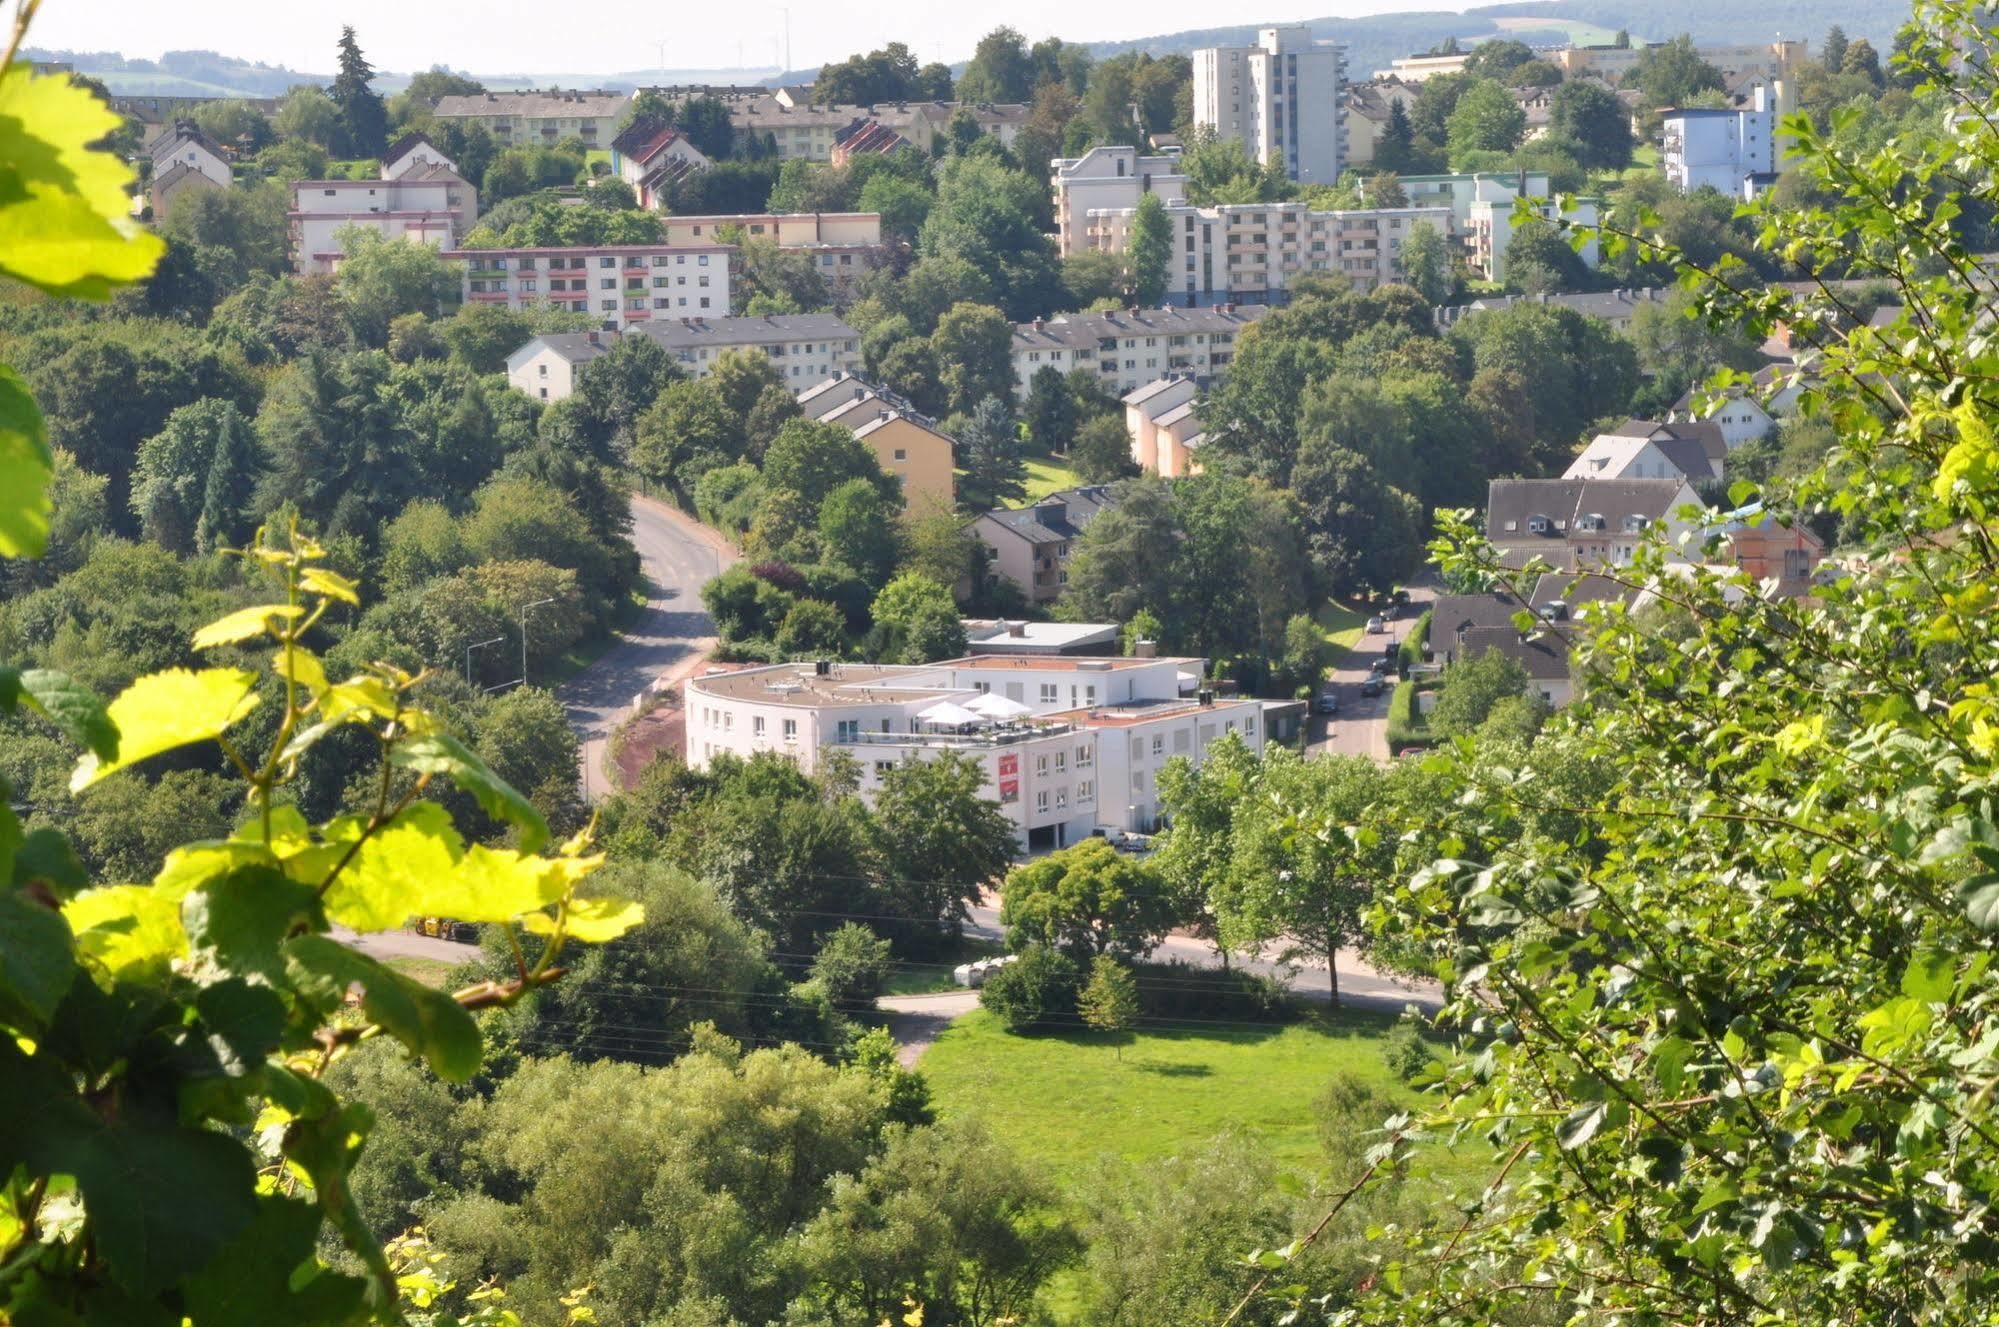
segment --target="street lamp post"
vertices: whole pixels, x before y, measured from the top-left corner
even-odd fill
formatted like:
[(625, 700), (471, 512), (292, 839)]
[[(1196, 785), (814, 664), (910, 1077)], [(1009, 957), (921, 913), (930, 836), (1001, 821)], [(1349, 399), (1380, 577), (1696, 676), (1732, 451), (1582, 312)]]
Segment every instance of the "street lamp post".
[(550, 597), (524, 604), (519, 610), (522, 657), (522, 676), (520, 685), (524, 688), (528, 685), (528, 648), (527, 619), (529, 611), (533, 608), (555, 602), (554, 597)]
[(465, 675), (468, 686), (473, 686), (472, 656), (477, 649), (483, 648), (503, 642), (504, 636), (480, 642), (468, 644), (465, 651)]

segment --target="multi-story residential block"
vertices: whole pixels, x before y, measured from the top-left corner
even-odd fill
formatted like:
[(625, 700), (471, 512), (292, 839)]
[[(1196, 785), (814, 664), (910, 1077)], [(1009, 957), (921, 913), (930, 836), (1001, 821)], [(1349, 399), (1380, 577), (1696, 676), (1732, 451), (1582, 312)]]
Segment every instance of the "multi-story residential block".
[(1025, 122), (1030, 108), (1022, 104), (908, 102), (867, 105), (815, 103), (787, 90), (724, 97), (739, 146), (767, 139), (781, 159), (831, 161), (835, 147), (858, 122), (870, 122), (880, 130), (898, 135), (916, 149), (928, 153), (939, 138), (949, 134), (951, 122), (961, 110), (971, 115), (983, 133), (997, 137), (1003, 146), (1011, 146)]
[(1099, 146), (1074, 159), (1055, 159), (1050, 163), (1058, 252), (1065, 257), (1093, 248), (1088, 235), (1090, 213), (1097, 210), (1131, 210), (1149, 192), (1170, 205), (1184, 202), (1187, 182), (1177, 155), (1143, 155), (1129, 146)]
[(1117, 494), (1111, 486), (1095, 485), (1051, 493), (1025, 507), (996, 509), (982, 514), (973, 522), (972, 531), (992, 550), (992, 573), (1018, 587), (1031, 604), (1048, 603), (1060, 597), (1068, 583), (1067, 563), (1087, 526), (1097, 515), (1115, 505)]
[(1579, 292), (1486, 296), (1462, 305), (1438, 307), (1437, 314), (1441, 325), (1448, 326), (1464, 318), (1525, 303), (1534, 303), (1571, 309), (1586, 316), (1600, 318), (1619, 331), (1629, 329), (1638, 308), (1664, 304), (1671, 292), (1670, 288), (1643, 287), (1597, 292)]
[[(793, 389), (859, 367), (859, 333), (832, 314), (806, 314), (757, 317), (661, 317), (634, 324), (624, 335), (645, 335), (659, 344), (693, 377), (704, 377), (724, 351), (741, 348), (756, 349), (767, 356)], [(619, 332), (603, 331), (538, 335), (508, 357), (509, 384), (539, 399), (558, 400), (569, 395), (587, 364), (615, 344)]]
[(1389, 69), (1373, 71), (1376, 79), (1398, 79), (1407, 83), (1420, 83), (1441, 75), (1462, 73), (1475, 48), (1448, 54), (1421, 54), (1391, 59)]
[[(1700, 58), (1728, 76), (1750, 73), (1762, 73), (1791, 82), (1798, 68), (1808, 57), (1807, 44), (1800, 40), (1779, 40), (1768, 43), (1727, 44), (1706, 44), (1695, 47)], [(1566, 78), (1573, 79), (1587, 73), (1614, 83), (1636, 68), (1651, 45), (1643, 42), (1622, 46), (1572, 46), (1545, 53), (1544, 57), (1563, 70)]]
[(1195, 124), (1210, 127), (1219, 139), (1242, 142), (1253, 160), (1282, 168), (1287, 178), (1303, 183), (1335, 183), (1345, 166), (1344, 119), (1345, 48), (1339, 45), (1314, 43), (1307, 25), (1262, 28), (1256, 46), (1197, 49), (1193, 58), (1193, 107)]
[(1199, 388), (1191, 376), (1164, 377), (1122, 397), (1133, 462), (1145, 473), (1174, 478), (1200, 472), (1197, 454), (1206, 439), (1195, 404)]
[(948, 513), (954, 509), (955, 497), (952, 439), (942, 433), (932, 420), (899, 395), (855, 375), (840, 373), (797, 394), (800, 408), (807, 417), (845, 426), (873, 451), (881, 468), (901, 484), (905, 509), (918, 514)]
[(579, 246), (506, 249), (446, 249), (441, 257), (460, 268), (462, 297), (466, 303), (496, 303), (513, 309), (543, 306), (590, 313), (605, 329), (615, 331), (656, 318), (727, 317), (731, 312), (731, 245), (710, 244)]
[[(1415, 225), (1426, 222), (1447, 238), (1453, 233), (1454, 211), (1442, 205), (1386, 209), (1316, 210), (1301, 202), (1224, 205), (1203, 209), (1176, 202), (1165, 209), (1173, 231), (1174, 254), (1168, 269), (1168, 290), (1175, 301), (1193, 305), (1218, 302), (1264, 303), (1279, 299), (1297, 276), (1314, 272), (1340, 272), (1363, 290), (1401, 278), (1400, 247)], [(1086, 241), (1092, 247), (1120, 253), (1129, 245), (1136, 210), (1093, 209), (1087, 216)]]
[(667, 215), (661, 218), (668, 244), (717, 243), (739, 233), (743, 241), (771, 241), (780, 249), (808, 253), (821, 274), (837, 294), (880, 263), (883, 251), (880, 214), (871, 212), (816, 212), (792, 214)]
[(1163, 376), (1182, 373), (1204, 384), (1221, 375), (1234, 355), (1240, 334), (1268, 312), (1268, 305), (1222, 304), (1197, 308), (1168, 308), (1066, 316), (1015, 324), (1012, 342), (1016, 390), (1025, 395), (1034, 373), (1049, 366), (1065, 374), (1079, 367), (1095, 371), (1105, 391), (1121, 396)]
[(1372, 165), (1377, 142), (1392, 120), (1394, 108), (1399, 105), (1406, 116), (1418, 94), (1418, 88), (1411, 82), (1398, 77), (1377, 77), (1377, 81), (1348, 87), (1346, 106), (1346, 163), (1350, 166)]
[(457, 174), (455, 164), (420, 135), (407, 135), (382, 159), (377, 178), (358, 180), (300, 180), (292, 185), (292, 208), (288, 214), (294, 268), (302, 274), (330, 272), (340, 259), (339, 232), (347, 226), (359, 226), (393, 239), (405, 239), (449, 249), (476, 224), (479, 214), (477, 189)]
[(441, 120), (485, 127), (500, 146), (519, 145), (553, 146), (567, 138), (578, 138), (588, 147), (609, 148), (618, 134), (619, 123), (631, 98), (623, 92), (593, 91), (524, 91), (443, 96), (436, 101), (432, 115)]
[(1702, 507), (1691, 486), (1682, 478), (1603, 480), (1569, 477), (1554, 479), (1502, 479), (1490, 481), (1486, 519), (1486, 536), (1507, 566), (1523, 566), (1537, 557), (1556, 570), (1573, 571), (1629, 563), (1653, 526), (1664, 526), (1667, 548), (1672, 549), (1679, 535), (1694, 526), (1680, 511), (1682, 507)]
[(666, 190), (675, 182), (711, 167), (712, 161), (678, 130), (656, 117), (640, 117), (612, 140), (612, 151), (619, 177), (631, 186), (641, 207), (664, 209)]
[(229, 155), (225, 149), (202, 133), (192, 122), (183, 121), (175, 124), (171, 132), (156, 139), (150, 149), (151, 169), (147, 195), (155, 226), (164, 223), (179, 200), (195, 193), (231, 187), (234, 177)]
[(1736, 109), (1676, 108), (1662, 111), (1662, 163), (1666, 179), (1682, 192), (1710, 187), (1733, 197), (1751, 197), (1774, 181), (1776, 116), (1768, 88), (1754, 88), (1748, 108)]
[(1263, 704), (1198, 690), (1205, 660), (994, 653), (927, 665), (788, 663), (688, 680), (686, 761), (703, 769), (720, 754), (776, 753), (814, 771), (829, 751), (843, 752), (858, 763), (861, 796), (872, 799), (896, 765), (953, 752), (981, 766), (986, 794), (1009, 817), (1021, 848), (1036, 850), (1074, 843), (1102, 825), (1149, 831), (1158, 821), (1157, 770), (1177, 754), (1199, 764), (1214, 743), (1232, 736), (1259, 752), (1264, 744)]
[[(1483, 279), (1503, 283), (1506, 273), (1505, 256), (1511, 242), (1515, 201), (1520, 196), (1544, 201), (1537, 206), (1544, 219), (1586, 226), (1595, 224), (1600, 206), (1597, 200), (1577, 197), (1566, 211), (1553, 195), (1547, 173), (1523, 171), (1507, 173), (1474, 173), (1401, 177), (1401, 182), (1410, 205), (1417, 207), (1446, 206), (1452, 210), (1454, 226), (1470, 269)], [(1599, 260), (1599, 248), (1593, 235), (1579, 255), (1587, 267), (1596, 268)]]

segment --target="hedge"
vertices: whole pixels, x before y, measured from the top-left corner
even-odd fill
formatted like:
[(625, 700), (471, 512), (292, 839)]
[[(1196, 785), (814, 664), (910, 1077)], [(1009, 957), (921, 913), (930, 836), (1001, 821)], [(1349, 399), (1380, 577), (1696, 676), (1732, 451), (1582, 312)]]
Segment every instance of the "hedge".
[(1435, 740), (1429, 729), (1426, 717), (1421, 714), (1416, 703), (1417, 684), (1411, 681), (1404, 681), (1397, 684), (1390, 701), (1386, 723), (1386, 738), (1391, 755), (1409, 748), (1426, 748), (1434, 744)]
[(1433, 609), (1425, 609), (1401, 644), (1400, 649), (1401, 665), (1404, 673), (1423, 662), (1424, 658), (1423, 650), (1432, 624)]

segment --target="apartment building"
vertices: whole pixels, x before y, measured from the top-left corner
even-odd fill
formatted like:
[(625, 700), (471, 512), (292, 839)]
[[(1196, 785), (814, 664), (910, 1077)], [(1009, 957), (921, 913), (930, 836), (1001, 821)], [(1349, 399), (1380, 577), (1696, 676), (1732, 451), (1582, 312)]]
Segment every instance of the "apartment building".
[(1391, 122), (1395, 107), (1400, 106), (1406, 116), (1420, 91), (1413, 82), (1399, 77), (1378, 77), (1376, 81), (1349, 87), (1347, 92), (1346, 139), (1346, 164), (1351, 167), (1371, 165), (1374, 159), (1376, 144)]
[[(704, 377), (724, 351), (741, 348), (756, 349), (771, 359), (779, 374), (795, 388), (859, 367), (859, 333), (832, 314), (806, 314), (757, 317), (658, 317), (634, 324), (624, 335), (646, 335), (659, 344), (693, 377)], [(586, 365), (616, 342), (619, 331), (601, 331), (540, 335), (519, 348), (508, 359), (509, 384), (539, 399), (558, 400), (568, 396)]]
[(188, 121), (177, 122), (170, 132), (157, 138), (150, 149), (151, 167), (147, 195), (155, 226), (165, 222), (180, 199), (200, 192), (231, 187), (234, 179), (229, 153)]
[(740, 233), (744, 240), (774, 242), (780, 249), (808, 253), (822, 276), (836, 293), (844, 290), (879, 263), (883, 249), (880, 214), (871, 212), (815, 212), (791, 214), (668, 215), (661, 218), (667, 243), (684, 245), (721, 242), (721, 235)]
[(589, 313), (607, 330), (617, 331), (652, 319), (700, 316), (723, 318), (731, 314), (731, 245), (711, 244), (583, 246), (505, 249), (446, 249), (441, 256), (460, 270), (462, 296), (466, 303), (492, 303), (515, 309), (542, 306)]
[(1188, 178), (1181, 171), (1178, 155), (1145, 155), (1128, 146), (1099, 146), (1074, 159), (1054, 159), (1050, 164), (1058, 251), (1066, 257), (1092, 248), (1088, 235), (1090, 213), (1097, 210), (1133, 211), (1146, 194), (1154, 194), (1169, 205), (1184, 203)]
[(1191, 377), (1175, 376), (1154, 381), (1122, 397), (1133, 462), (1144, 472), (1171, 479), (1199, 472), (1201, 466), (1197, 454), (1207, 438), (1196, 407), (1199, 388)]
[[(1520, 171), (1501, 173), (1472, 173), (1401, 177), (1401, 183), (1411, 206), (1422, 208), (1441, 206), (1451, 208), (1454, 232), (1462, 246), (1468, 266), (1477, 275), (1489, 281), (1504, 282), (1506, 274), (1505, 257), (1512, 238), (1515, 200), (1521, 196), (1542, 201), (1535, 206), (1544, 219), (1588, 226), (1597, 222), (1600, 200), (1576, 197), (1566, 211), (1552, 193), (1549, 177), (1545, 172)], [(1579, 254), (1586, 267), (1595, 268), (1599, 261), (1599, 247), (1593, 235)]]
[[(1807, 44), (1801, 40), (1779, 40), (1768, 43), (1706, 44), (1695, 46), (1699, 57), (1728, 76), (1759, 73), (1792, 82), (1798, 66), (1808, 58)], [(1651, 44), (1633, 43), (1627, 46), (1572, 46), (1544, 53), (1544, 57), (1563, 70), (1565, 78), (1572, 79), (1590, 73), (1609, 82), (1616, 82), (1636, 68)]]
[(1768, 87), (1754, 87), (1748, 107), (1736, 109), (1675, 108), (1663, 111), (1662, 165), (1667, 180), (1685, 193), (1708, 186), (1733, 197), (1749, 198), (1774, 181), (1776, 113)]
[(901, 486), (905, 510), (921, 515), (952, 512), (955, 502), (953, 441), (905, 398), (861, 377), (843, 371), (798, 393), (798, 404), (806, 417), (847, 427), (873, 451), (882, 470), (896, 479)]
[(1308, 25), (1262, 28), (1256, 46), (1197, 49), (1193, 57), (1193, 107), (1195, 124), (1210, 127), (1219, 139), (1241, 141), (1255, 161), (1280, 167), (1288, 178), (1301, 183), (1335, 183), (1346, 163), (1344, 135), (1345, 93), (1345, 47), (1313, 42)]
[(923, 665), (788, 663), (688, 680), (686, 761), (704, 769), (720, 754), (779, 753), (813, 772), (829, 750), (844, 752), (858, 763), (861, 796), (872, 799), (896, 766), (953, 752), (981, 766), (986, 794), (1012, 821), (1021, 848), (1035, 850), (1075, 843), (1101, 824), (1149, 831), (1158, 821), (1157, 771), (1176, 754), (1199, 764), (1213, 744), (1232, 735), (1259, 752), (1263, 744), (1262, 704), (1199, 690), (1206, 661), (1195, 659), (992, 654)]
[(594, 91), (525, 91), (443, 96), (435, 101), (433, 117), (467, 126), (482, 125), (500, 146), (522, 145), (553, 146), (567, 138), (578, 138), (588, 147), (611, 148), (630, 97), (622, 92)]
[(1016, 391), (1024, 397), (1035, 371), (1050, 366), (1065, 374), (1079, 367), (1095, 371), (1105, 391), (1121, 396), (1170, 373), (1190, 376), (1204, 384), (1221, 375), (1234, 355), (1240, 335), (1268, 312), (1268, 305), (1223, 304), (1196, 308), (1129, 309), (1113, 313), (1069, 315), (1014, 325), (1012, 344)]
[(975, 519), (971, 529), (992, 552), (991, 572), (1017, 586), (1031, 604), (1045, 604), (1060, 598), (1068, 583), (1067, 563), (1089, 523), (1116, 503), (1117, 493), (1111, 486), (1093, 485), (1049, 494), (1024, 507), (993, 509)]
[(342, 256), (338, 236), (343, 227), (356, 226), (374, 230), (386, 238), (411, 240), (449, 250), (476, 225), (479, 213), (477, 189), (457, 174), (455, 163), (419, 135), (408, 135), (391, 148), (379, 167), (377, 178), (358, 180), (299, 180), (292, 185), (292, 206), (287, 215), (295, 270), (302, 274), (331, 272)]
[(1391, 59), (1389, 69), (1375, 70), (1373, 76), (1377, 79), (1396, 79), (1409, 83), (1420, 83), (1441, 75), (1462, 73), (1476, 46), (1451, 54), (1421, 54)]
[(868, 105), (817, 103), (782, 89), (775, 93), (725, 96), (738, 146), (768, 138), (779, 158), (831, 162), (835, 148), (859, 122), (873, 124), (872, 134), (884, 131), (898, 135), (918, 151), (929, 153), (938, 140), (948, 134), (953, 119), (961, 109), (970, 114), (983, 133), (997, 137), (1004, 146), (1011, 147), (1030, 111), (1025, 104), (932, 102), (905, 102)]
[(1562, 477), (1573, 479), (1679, 479), (1691, 483), (1705, 483), (1724, 479), (1729, 445), (1719, 424), (1704, 421), (1675, 423), (1632, 419), (1609, 431), (1594, 436), (1569, 466)]
[[(1233, 301), (1252, 304), (1280, 299), (1297, 275), (1314, 272), (1339, 272), (1361, 290), (1400, 279), (1400, 247), (1415, 224), (1425, 221), (1447, 238), (1453, 233), (1454, 210), (1441, 205), (1387, 209), (1315, 210), (1302, 202), (1224, 205), (1203, 208), (1177, 203), (1165, 208), (1173, 230), (1175, 254), (1168, 271), (1170, 296), (1189, 305)], [(1129, 245), (1136, 209), (1094, 209), (1088, 214), (1085, 236), (1088, 246), (1119, 253)]]

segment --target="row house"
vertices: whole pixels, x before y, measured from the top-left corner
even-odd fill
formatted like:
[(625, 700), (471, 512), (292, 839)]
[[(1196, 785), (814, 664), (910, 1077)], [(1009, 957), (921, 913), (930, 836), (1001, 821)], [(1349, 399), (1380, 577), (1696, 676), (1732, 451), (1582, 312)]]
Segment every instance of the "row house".
[(1497, 479), (1489, 482), (1485, 534), (1505, 565), (1519, 567), (1539, 558), (1555, 570), (1574, 571), (1629, 564), (1652, 529), (1663, 527), (1667, 548), (1676, 549), (1680, 536), (1695, 528), (1685, 509), (1706, 510), (1685, 478), (1601, 479), (1567, 477), (1551, 479)]
[(1217, 742), (1233, 738), (1260, 752), (1264, 738), (1263, 703), (1217, 696), (1199, 687), (1206, 661), (1195, 659), (990, 654), (922, 665), (790, 663), (693, 678), (686, 684), (687, 762), (705, 769), (719, 754), (775, 753), (812, 772), (834, 751), (852, 758), (859, 774), (859, 793), (871, 801), (898, 765), (956, 754), (980, 767), (986, 796), (1009, 818), (1021, 849), (1040, 850), (1078, 842), (1103, 825), (1149, 831), (1158, 821), (1157, 771), (1177, 755), (1198, 765)]
[(441, 256), (460, 270), (462, 298), (467, 303), (490, 303), (512, 308), (550, 307), (591, 314), (605, 330), (618, 331), (652, 319), (698, 316), (727, 317), (731, 311), (731, 246), (711, 243), (692, 245), (571, 246), (507, 249), (446, 249)]
[(1095, 372), (1105, 391), (1120, 397), (1164, 376), (1190, 376), (1203, 385), (1221, 376), (1234, 356), (1240, 336), (1268, 312), (1268, 306), (1224, 304), (1193, 308), (1129, 309), (1113, 313), (1079, 314), (1015, 324), (1011, 350), (1017, 392), (1024, 396), (1035, 373), (1045, 366), (1066, 374), (1080, 367)]
[[(657, 317), (633, 324), (623, 335), (645, 335), (661, 346), (692, 377), (705, 377), (724, 352), (745, 348), (764, 354), (794, 390), (842, 372), (852, 372), (860, 365), (859, 332), (829, 313), (754, 317)], [(507, 358), (507, 372), (510, 385), (540, 400), (561, 400), (571, 394), (588, 364), (614, 346), (621, 332), (610, 330), (544, 334), (530, 340)]]
[(301, 275), (331, 272), (342, 258), (339, 233), (349, 225), (371, 230), (389, 239), (402, 239), (451, 250), (476, 224), (479, 214), (477, 189), (458, 174), (454, 163), (421, 135), (407, 135), (384, 155), (375, 178), (355, 180), (299, 180), (292, 185), (292, 206), (287, 215), (294, 267)]
[(1030, 604), (1048, 604), (1064, 594), (1069, 581), (1068, 564), (1087, 527), (1099, 514), (1115, 505), (1117, 494), (1111, 486), (1092, 485), (1051, 493), (1024, 507), (995, 509), (982, 514), (972, 523), (972, 531), (991, 551), (990, 572), (1016, 586)]
[(711, 167), (713, 163), (687, 137), (660, 118), (648, 116), (635, 121), (612, 140), (612, 152), (618, 176), (632, 188), (640, 207), (665, 210), (667, 192), (674, 183)]
[(1654, 421), (1630, 419), (1612, 430), (1595, 436), (1582, 450), (1564, 473), (1564, 478), (1605, 479), (1680, 479), (1696, 485), (1724, 480), (1730, 445), (1720, 423), (1708, 421)]
[[(1319, 211), (1295, 202), (1196, 207), (1176, 202), (1165, 209), (1173, 230), (1175, 253), (1168, 270), (1169, 291), (1190, 305), (1225, 300), (1258, 303), (1280, 300), (1294, 279), (1303, 273), (1334, 272), (1347, 276), (1357, 289), (1365, 290), (1401, 278), (1400, 249), (1413, 227), (1426, 223), (1448, 239), (1452, 232), (1453, 212), (1444, 206)], [(1114, 254), (1128, 248), (1136, 209), (1094, 210), (1087, 217), (1086, 244)]]
[(1197, 411), (1198, 386), (1192, 377), (1178, 376), (1160, 379), (1122, 397), (1133, 462), (1143, 472), (1171, 479), (1200, 472), (1198, 453), (1207, 439)]
[(1015, 103), (968, 103), (924, 101), (856, 105), (812, 102), (784, 89), (771, 94), (724, 97), (739, 146), (768, 139), (779, 158), (831, 162), (835, 151), (862, 121), (875, 126), (868, 134), (877, 137), (882, 130), (899, 136), (915, 149), (926, 154), (949, 135), (952, 122), (961, 112), (969, 115), (980, 130), (1010, 149), (1027, 119), (1030, 107)]
[(880, 214), (875, 212), (812, 212), (791, 214), (749, 214), (667, 215), (661, 218), (667, 244), (692, 244), (726, 242), (723, 237), (740, 235), (742, 241), (770, 241), (780, 249), (807, 254), (834, 294), (844, 294), (868, 271), (880, 265), (884, 255)]
[(798, 393), (797, 400), (804, 417), (845, 426), (871, 449), (883, 471), (895, 478), (902, 489), (904, 509), (920, 514), (951, 513), (955, 502), (953, 441), (935, 423), (900, 395), (856, 375), (841, 372)]
[(552, 147), (567, 138), (577, 138), (588, 148), (610, 148), (631, 97), (627, 93), (603, 91), (522, 91), (450, 95), (437, 98), (432, 113), (435, 119), (457, 123), (463, 127), (483, 126), (500, 147), (519, 145)]
[(179, 200), (200, 192), (231, 187), (234, 180), (230, 154), (189, 121), (180, 121), (168, 133), (155, 139), (150, 148), (151, 168), (146, 196), (155, 226), (165, 223)]

